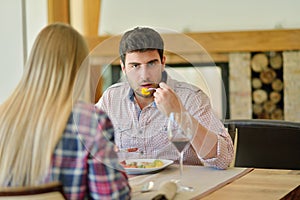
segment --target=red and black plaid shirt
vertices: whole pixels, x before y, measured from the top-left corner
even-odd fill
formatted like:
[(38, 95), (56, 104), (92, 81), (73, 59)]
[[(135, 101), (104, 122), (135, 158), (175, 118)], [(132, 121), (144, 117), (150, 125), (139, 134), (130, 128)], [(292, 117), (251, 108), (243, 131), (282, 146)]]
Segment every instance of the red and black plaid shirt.
[(130, 199), (130, 187), (128, 183), (128, 178), (123, 169), (120, 165), (116, 154), (114, 150), (113, 136), (114, 132), (113, 127), (110, 120), (104, 112), (94, 107), (94, 105), (81, 102), (74, 105), (73, 110), (70, 116), (62, 137), (57, 146), (54, 152), (51, 173), (52, 181), (58, 181), (62, 182), (65, 195), (69, 199)]

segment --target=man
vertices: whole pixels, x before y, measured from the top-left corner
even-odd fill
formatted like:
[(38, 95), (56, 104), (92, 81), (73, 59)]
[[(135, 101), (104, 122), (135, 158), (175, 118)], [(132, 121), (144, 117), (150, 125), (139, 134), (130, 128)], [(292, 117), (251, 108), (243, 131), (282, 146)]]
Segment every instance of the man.
[(200, 89), (187, 83), (177, 81), (168, 76), (165, 70), (166, 57), (164, 55), (164, 43), (160, 35), (154, 30), (150, 28), (139, 28), (139, 27), (125, 33), (121, 39), (119, 48), (121, 69), (127, 81), (115, 84), (108, 88), (100, 99), (96, 106), (106, 111), (113, 123), (115, 130), (115, 141), (118, 149), (137, 148), (143, 157), (154, 158), (177, 159), (178, 154), (175, 148), (170, 142), (167, 135), (168, 117), (171, 112), (179, 114), (188, 111), (192, 121), (193, 126), (189, 127), (194, 134), (189, 147), (184, 153), (184, 164), (202, 164), (221, 169), (227, 168), (232, 160), (233, 156), (233, 145), (230, 136), (219, 119), (214, 114), (210, 104), (210, 101), (206, 94)]

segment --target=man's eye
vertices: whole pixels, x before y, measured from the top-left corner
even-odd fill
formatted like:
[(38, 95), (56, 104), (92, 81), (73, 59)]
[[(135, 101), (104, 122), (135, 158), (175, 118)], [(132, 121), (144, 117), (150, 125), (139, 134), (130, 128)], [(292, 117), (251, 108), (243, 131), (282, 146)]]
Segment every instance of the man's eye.
[(149, 65), (147, 66), (152, 67), (157, 65), (157, 62), (151, 62), (147, 64)]
[(128, 66), (131, 68), (138, 68), (140, 66), (137, 64), (132, 64)]

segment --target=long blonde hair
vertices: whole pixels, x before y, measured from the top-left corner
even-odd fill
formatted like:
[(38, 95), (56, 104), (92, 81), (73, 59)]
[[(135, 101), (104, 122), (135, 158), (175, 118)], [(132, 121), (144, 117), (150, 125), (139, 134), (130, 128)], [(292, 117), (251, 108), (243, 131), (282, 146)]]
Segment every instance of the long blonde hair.
[(49, 25), (42, 30), (37, 37), (33, 46), (31, 53), (20, 82), (12, 94), (0, 107), (0, 187), (7, 186), (35, 185), (44, 181), (48, 174), (51, 163), (51, 157), (55, 147), (62, 135), (72, 108), (72, 102), (76, 102), (78, 95), (74, 96), (73, 89), (75, 84), (75, 80), (81, 76), (84, 81), (88, 82), (86, 69), (79, 72), (79, 69), (82, 63), (87, 56), (88, 50), (86, 43), (82, 36), (74, 29), (68, 25), (58, 23)]

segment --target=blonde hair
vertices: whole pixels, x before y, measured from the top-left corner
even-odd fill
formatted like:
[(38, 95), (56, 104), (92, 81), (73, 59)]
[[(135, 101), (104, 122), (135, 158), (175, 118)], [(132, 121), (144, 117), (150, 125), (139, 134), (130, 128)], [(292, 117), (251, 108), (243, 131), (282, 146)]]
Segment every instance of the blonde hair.
[[(88, 49), (85, 41), (81, 35), (74, 29), (68, 25), (58, 23), (47, 26), (40, 32), (35, 41), (21, 80), (12, 94), (0, 107), (0, 186), (11, 186), (34, 185), (44, 182), (48, 175), (51, 164), (52, 155), (56, 145), (61, 137), (72, 109), (72, 103), (77, 101), (79, 94), (73, 92), (74, 85), (78, 86), (90, 81), (87, 78), (89, 74), (87, 67), (80, 69), (81, 65), (88, 54)], [(77, 91), (84, 88), (76, 88)]]

